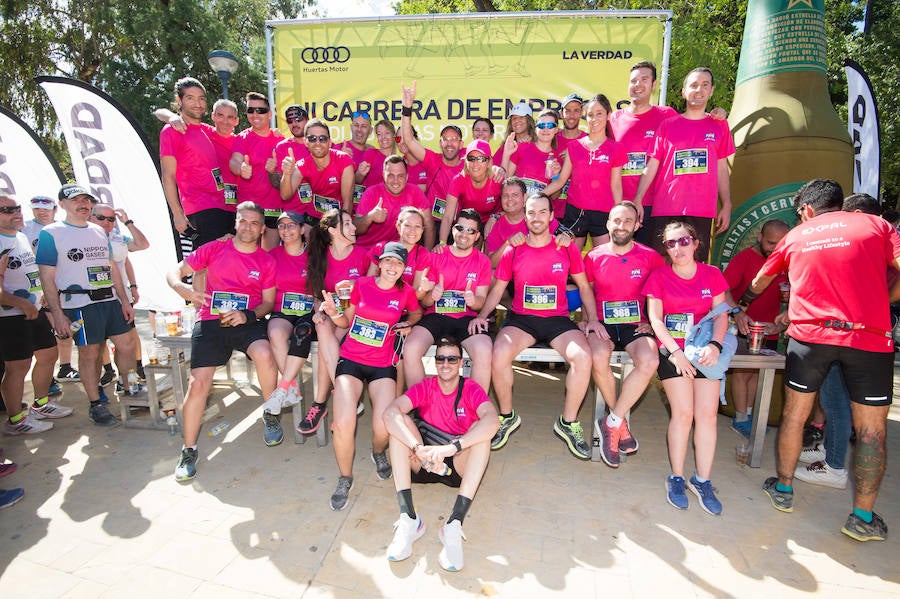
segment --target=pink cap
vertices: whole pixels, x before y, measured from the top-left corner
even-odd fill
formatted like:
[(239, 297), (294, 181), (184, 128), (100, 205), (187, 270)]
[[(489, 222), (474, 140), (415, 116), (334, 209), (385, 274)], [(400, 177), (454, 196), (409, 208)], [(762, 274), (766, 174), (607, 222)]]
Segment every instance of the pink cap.
[(469, 143), (466, 148), (466, 153), (467, 155), (472, 152), (475, 151), (479, 152), (484, 155), (489, 157), (492, 155), (490, 145), (484, 140), (478, 139), (480, 140), (475, 140)]

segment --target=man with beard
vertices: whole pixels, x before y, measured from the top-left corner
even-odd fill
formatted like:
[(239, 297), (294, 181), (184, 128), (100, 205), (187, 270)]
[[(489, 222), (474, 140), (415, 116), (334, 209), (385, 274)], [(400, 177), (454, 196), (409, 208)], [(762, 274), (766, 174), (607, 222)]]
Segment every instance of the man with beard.
[[(506, 444), (511, 434), (521, 426), (521, 418), (513, 409), (513, 361), (520, 352), (538, 342), (547, 343), (561, 355), (569, 365), (563, 411), (552, 429), (566, 444), (570, 452), (579, 459), (589, 459), (591, 452), (577, 416), (590, 381), (591, 355), (585, 334), (600, 334), (601, 327), (596, 317), (596, 304), (584, 271), (584, 263), (577, 247), (573, 243), (561, 248), (549, 231), (552, 215), (551, 200), (538, 192), (527, 199), (525, 209), (528, 234), (523, 244), (505, 249), (496, 270), (494, 282), (478, 316), (471, 321), (468, 329), (471, 334), (486, 332), (488, 327), (487, 317), (493, 313), (510, 281), (514, 284), (515, 294), (509, 314), (496, 336), (493, 348), (491, 378), (498, 401), (501, 425), (492, 442), (492, 449), (499, 449)], [(570, 318), (566, 287), (569, 276), (579, 288), (585, 325), (584, 334)]]
[[(772, 219), (764, 222), (757, 237), (757, 243), (734, 256), (727, 266), (723, 273), (729, 286), (733, 298), (741, 298), (752, 281), (776, 246), (790, 229), (788, 224), (778, 219)], [(749, 321), (769, 323), (771, 329), (764, 345), (774, 351), (778, 337), (774, 322), (781, 309), (780, 285), (787, 282), (786, 273), (781, 273), (765, 291), (747, 308), (745, 313), (735, 315), (736, 321), (743, 334), (747, 334)], [(755, 399), (758, 380), (758, 370), (734, 369), (732, 373), (732, 395), (735, 411), (731, 428), (749, 439), (751, 427), (750, 415)]]
[[(216, 130), (201, 121), (207, 112), (206, 90), (198, 80), (186, 76), (175, 83), (175, 99), (180, 111), (180, 119), (167, 109), (156, 110), (157, 117), (168, 123), (160, 133), (160, 159), (163, 189), (176, 229), (183, 234), (190, 229), (196, 230), (193, 248), (231, 232), (235, 215), (226, 206), (227, 163), (221, 161), (218, 147), (231, 137), (223, 135), (228, 129), (223, 120), (223, 133), (218, 133), (219, 121)], [(223, 114), (230, 114), (230, 107), (222, 105), (219, 110)], [(236, 120), (236, 113), (229, 120)]]
[[(652, 271), (664, 265), (662, 257), (655, 250), (634, 241), (634, 235), (639, 226), (639, 215), (637, 206), (628, 200), (612, 208), (608, 217), (609, 242), (591, 250), (584, 260), (588, 280), (592, 283), (599, 317), (604, 327), (594, 336), (588, 335), (593, 364), (593, 378), (609, 409), (609, 414), (595, 422), (595, 434), (601, 439), (600, 452), (603, 460), (609, 467), (618, 468), (620, 453), (631, 454), (637, 451), (639, 444), (631, 434), (625, 417), (644, 392), (658, 365), (658, 353), (655, 337), (644, 310), (644, 299), (640, 290)], [(623, 380), (620, 396), (616, 397), (616, 382), (610, 367), (610, 358), (614, 350), (627, 351), (635, 367)]]
[[(306, 135), (305, 131), (309, 118), (308, 111), (299, 105), (291, 105), (285, 111), (285, 120), (292, 137), (283, 139), (275, 147), (276, 166), (274, 172), (269, 174), (270, 182), (275, 188), (280, 190), (281, 181), (283, 172), (282, 167), (284, 159), (291, 154), (297, 161), (310, 155), (306, 143)], [(295, 191), (294, 197), (285, 200), (284, 210), (296, 210), (302, 214), (301, 199)]]
[(358, 169), (359, 165), (362, 161), (366, 150), (373, 147), (367, 141), (372, 132), (373, 127), (370, 113), (365, 110), (359, 110), (351, 113), (351, 139), (335, 145), (335, 149), (343, 152), (352, 158), (354, 166), (354, 170)]
[(566, 147), (570, 141), (576, 140), (587, 135), (586, 131), (581, 131), (580, 126), (583, 115), (583, 107), (584, 101), (576, 92), (568, 95), (560, 101), (560, 114), (563, 126), (556, 138), (557, 148), (560, 154), (566, 151)]

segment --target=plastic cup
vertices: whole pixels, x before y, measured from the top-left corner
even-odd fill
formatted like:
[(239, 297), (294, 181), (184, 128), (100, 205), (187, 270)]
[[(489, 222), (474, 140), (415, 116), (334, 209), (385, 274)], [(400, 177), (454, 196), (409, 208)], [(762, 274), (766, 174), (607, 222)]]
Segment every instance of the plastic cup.
[(221, 311), (219, 311), (218, 315), (220, 328), (221, 327), (231, 327), (230, 323), (225, 322), (224, 319), (229, 313), (230, 315), (230, 311), (225, 312)]
[(744, 466), (749, 465), (751, 450), (750, 442), (746, 441), (735, 447), (735, 452), (737, 464)]
[(790, 283), (786, 282), (779, 284), (780, 302), (783, 304), (789, 304), (790, 296)]
[(180, 333), (179, 318), (177, 313), (172, 312), (165, 315), (166, 331), (168, 336), (176, 336)]
[(749, 326), (748, 341), (749, 354), (759, 354), (762, 348), (765, 338), (765, 332), (767, 327), (767, 323), (753, 321)]

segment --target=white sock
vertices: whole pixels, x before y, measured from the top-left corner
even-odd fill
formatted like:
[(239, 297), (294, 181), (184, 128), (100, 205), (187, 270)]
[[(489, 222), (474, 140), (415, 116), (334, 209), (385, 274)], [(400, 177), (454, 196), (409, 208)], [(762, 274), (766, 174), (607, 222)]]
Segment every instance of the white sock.
[(606, 421), (608, 426), (612, 428), (617, 428), (622, 424), (623, 419), (619, 417), (612, 412), (608, 416)]
[(743, 422), (749, 419), (749, 417), (748, 413), (736, 412), (735, 413), (735, 422)]

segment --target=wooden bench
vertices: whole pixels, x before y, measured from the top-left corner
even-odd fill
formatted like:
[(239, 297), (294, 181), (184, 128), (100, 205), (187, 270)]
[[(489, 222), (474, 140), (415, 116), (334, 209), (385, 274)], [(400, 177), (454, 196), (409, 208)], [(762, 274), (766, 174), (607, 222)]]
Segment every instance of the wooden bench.
[[(760, 466), (776, 370), (784, 370), (785, 357), (779, 354), (771, 355), (736, 354), (731, 364), (732, 368), (753, 369), (760, 371), (750, 437), (751, 451), (749, 465), (756, 468)], [(292, 408), (294, 440), (297, 444), (306, 443), (306, 436), (297, 431), (297, 427), (304, 416), (316, 392), (318, 363), (317, 342), (313, 342), (309, 358), (301, 372), (299, 384), (304, 391), (302, 402)], [(173, 359), (162, 369), (168, 369), (172, 383), (171, 390), (175, 403), (180, 426), (181, 411), (184, 399), (186, 375), (190, 362), (189, 357), (183, 360)], [(516, 362), (537, 362), (564, 363), (565, 359), (551, 347), (529, 347), (515, 357)], [(611, 354), (610, 365), (618, 371), (617, 385), (633, 370), (633, 364), (627, 352), (617, 351)], [(183, 352), (190, 353), (190, 335), (171, 337), (158, 337), (159, 343), (171, 349), (173, 358)], [(593, 391), (593, 416), (592, 423), (606, 414), (606, 404), (598, 389), (592, 385)], [(328, 416), (326, 415), (316, 433), (317, 445), (321, 447), (328, 444)], [(592, 434), (592, 461), (600, 461), (599, 438)], [(471, 372), (471, 360), (464, 351), (463, 374), (468, 377)], [(310, 373), (310, 395), (305, 394), (306, 387), (303, 383), (303, 374)], [(434, 356), (436, 346), (431, 346), (424, 356), (430, 358)], [(244, 358), (246, 371), (250, 375), (249, 361)], [(159, 397), (152, 397), (149, 401), (157, 405)], [(154, 391), (153, 395), (158, 396), (159, 391)], [(229, 379), (231, 374), (229, 361)]]

